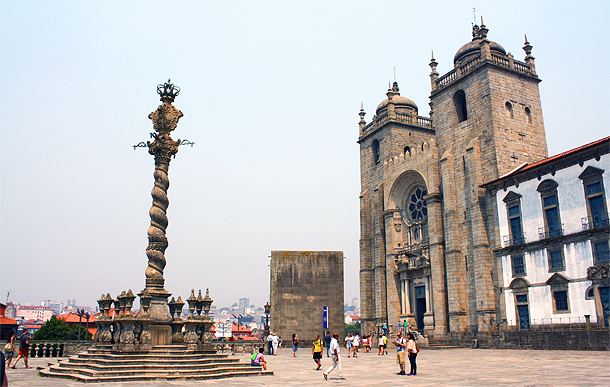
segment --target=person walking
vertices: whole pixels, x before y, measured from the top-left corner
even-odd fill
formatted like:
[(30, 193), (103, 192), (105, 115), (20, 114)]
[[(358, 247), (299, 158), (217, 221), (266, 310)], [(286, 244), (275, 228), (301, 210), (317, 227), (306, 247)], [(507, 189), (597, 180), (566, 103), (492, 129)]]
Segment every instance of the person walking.
[(328, 357), (330, 357), (329, 353), (329, 349), (332, 338), (329, 332), (327, 332), (324, 339), (327, 356)]
[(296, 333), (293, 333), (292, 338), (292, 343), (293, 357), (296, 357), (296, 352), (297, 354), (299, 342), (298, 337)]
[(414, 339), (414, 335), (410, 332), (408, 335), (408, 343), (406, 348), (408, 353), (408, 357), (410, 362), (410, 373), (407, 375), (415, 376), (417, 373), (416, 358), (419, 351), (419, 348), (416, 343)]
[(314, 340), (312, 344), (312, 353), (314, 362), (318, 365), (316, 369), (316, 370), (320, 370), (321, 366), (321, 362), (322, 354), (323, 343), (321, 339), (320, 341), (319, 335), (316, 335)]
[(12, 360), (14, 353), (14, 344), (15, 332), (13, 331), (6, 345), (5, 346), (4, 350), (4, 354), (6, 358), (6, 368), (10, 368), (10, 364)]
[(337, 368), (339, 379), (343, 380), (347, 378), (345, 378), (342, 373), (342, 369), (341, 360), (339, 353), (339, 334), (335, 333), (331, 341), (330, 346), (330, 352), (332, 353), (333, 357), (332, 356), (333, 363), (323, 374), (325, 380), (329, 379), (328, 378), (328, 374)]
[(388, 339), (386, 334), (383, 335), (383, 340), (384, 344), (383, 347), (384, 355), (388, 355), (387, 346)]
[(358, 333), (356, 333), (353, 338), (352, 341), (353, 353), (353, 357), (356, 358), (358, 357), (358, 351), (360, 344), (360, 337)]
[(400, 368), (400, 372), (396, 374), (401, 375), (406, 375), (405, 370), (405, 348), (407, 347), (407, 343), (405, 339), (402, 335), (400, 331), (397, 334), (397, 339), (395, 343), (397, 347), (397, 364), (398, 362)]
[(272, 339), (272, 343), (273, 355), (276, 356), (279, 342), (279, 337), (273, 333), (271, 333)]
[(344, 344), (347, 350), (348, 356), (349, 359), (350, 357), (353, 341), (352, 343), (353, 338), (351, 334), (351, 333), (346, 336)]
[(15, 369), (18, 362), (22, 357), (24, 358), (25, 368), (32, 368), (28, 365), (29, 343), (29, 339), (28, 332), (29, 332), (27, 328), (24, 328), (23, 332), (19, 339), (20, 341), (19, 354), (15, 361), (14, 365), (10, 368)]
[(384, 340), (382, 335), (379, 335), (378, 344), (379, 350), (378, 355), (383, 355), (384, 353)]

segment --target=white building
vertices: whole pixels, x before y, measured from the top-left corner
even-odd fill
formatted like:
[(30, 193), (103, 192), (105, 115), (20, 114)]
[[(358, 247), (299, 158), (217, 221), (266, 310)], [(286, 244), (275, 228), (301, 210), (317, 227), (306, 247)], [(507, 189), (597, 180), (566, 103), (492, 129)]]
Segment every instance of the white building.
[(48, 321), (55, 313), (52, 309), (46, 306), (24, 306), (18, 305), (16, 308), (16, 316), (25, 318), (23, 320), (37, 320)]
[(556, 324), (585, 324), (587, 319), (592, 323), (608, 327), (610, 315), (610, 283), (608, 277), (608, 267), (610, 260), (608, 214), (607, 200), (610, 182), (610, 136), (597, 141), (532, 164), (526, 164), (498, 179), (484, 185), (495, 197), (501, 247), (495, 250), (496, 262), (501, 267), (502, 281), (500, 307), (509, 328), (529, 329), (533, 326)]

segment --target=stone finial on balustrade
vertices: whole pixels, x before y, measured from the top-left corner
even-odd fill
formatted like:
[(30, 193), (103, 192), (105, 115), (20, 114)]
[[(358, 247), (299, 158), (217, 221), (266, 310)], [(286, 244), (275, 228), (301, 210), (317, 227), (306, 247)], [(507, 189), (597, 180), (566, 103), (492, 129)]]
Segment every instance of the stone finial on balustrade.
[(100, 298), (100, 299), (97, 300), (99, 311), (100, 309), (101, 316), (103, 316), (105, 315), (104, 311), (104, 307), (105, 297), (103, 293)]
[[(125, 314), (126, 306), (126, 299), (127, 295), (125, 291), (122, 291), (121, 293), (117, 298), (119, 302), (119, 315), (123, 315)], [(115, 304), (115, 309), (116, 307), (116, 302)]]
[(114, 301), (110, 294), (111, 293), (107, 293), (105, 297), (102, 298), (104, 298), (103, 303), (104, 312), (102, 313), (107, 317), (109, 317), (109, 314), (112, 304)]
[(361, 101), (361, 108), (359, 112), (360, 119), (359, 124), (359, 129), (361, 132), (366, 125), (366, 122), (364, 118), (366, 114), (363, 108), (363, 104)]
[(433, 50), (432, 52), (431, 59), (429, 65), (431, 68), (430, 79), (431, 77), (431, 87), (433, 91), (437, 89), (437, 82), (439, 75), (437, 71), (437, 67), (438, 63), (436, 61), (434, 57)]
[(481, 25), (479, 29), (479, 36), (483, 39), (487, 39), (487, 34), (489, 30), (486, 27), (483, 21), (483, 17), (481, 15)]
[(194, 290), (195, 289), (192, 289), (191, 294), (187, 299), (186, 301), (188, 302), (190, 314), (188, 319), (192, 319), (196, 317), (195, 314), (195, 309), (197, 301), (197, 297), (195, 297)]
[(131, 316), (131, 310), (133, 306), (133, 302), (136, 297), (133, 293), (132, 290), (133, 289), (129, 289), (124, 298), (125, 302), (125, 309), (124, 314)]
[(203, 299), (203, 308), (205, 315), (204, 314), (204, 319), (210, 319), (209, 314), (213, 301), (210, 296), (209, 293), (209, 288), (207, 288), (205, 297)]
[(118, 298), (112, 300), (113, 305), (114, 303), (115, 315), (118, 317), (120, 315), (122, 306), (121, 303), (121, 295), (120, 295), (116, 297)]
[(196, 306), (197, 317), (199, 318), (202, 317), (201, 314), (203, 306), (203, 298), (202, 296), (201, 289), (199, 289)]
[(182, 320), (181, 317), (182, 310), (185, 303), (182, 300), (180, 295), (175, 303), (176, 307), (176, 319), (177, 321), (181, 321)]
[(531, 54), (533, 46), (530, 44), (527, 38), (527, 35), (525, 35), (525, 40), (523, 48), (526, 54), (525, 61), (526, 63), (530, 68), (533, 74), (536, 75), (535, 66), (535, 58)]
[(144, 314), (148, 314), (148, 311), (151, 303), (152, 297), (148, 291), (148, 289), (144, 289), (139, 295), (140, 299), (140, 305)]
[(173, 319), (176, 312), (176, 302), (173, 296), (170, 301), (168, 303), (169, 313), (172, 318)]

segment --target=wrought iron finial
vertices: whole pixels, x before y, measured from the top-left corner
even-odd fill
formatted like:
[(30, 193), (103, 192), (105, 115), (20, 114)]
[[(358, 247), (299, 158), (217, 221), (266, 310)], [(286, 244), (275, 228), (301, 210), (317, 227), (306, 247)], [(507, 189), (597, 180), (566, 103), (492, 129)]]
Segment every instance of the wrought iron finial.
[(157, 85), (157, 93), (161, 96), (161, 101), (170, 103), (174, 101), (175, 97), (179, 95), (180, 91), (179, 87), (172, 84), (170, 78), (166, 83)]

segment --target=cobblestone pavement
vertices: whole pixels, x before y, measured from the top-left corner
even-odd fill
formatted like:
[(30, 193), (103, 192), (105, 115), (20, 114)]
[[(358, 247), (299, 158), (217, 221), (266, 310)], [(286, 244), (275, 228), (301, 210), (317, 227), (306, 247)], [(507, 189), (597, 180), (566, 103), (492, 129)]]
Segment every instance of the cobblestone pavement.
[[(610, 352), (566, 351), (501, 350), (460, 348), (455, 349), (428, 350), (424, 348), (418, 357), (418, 376), (399, 376), (394, 352), (384, 357), (373, 354), (348, 359), (343, 349), (342, 353), (343, 373), (347, 380), (338, 380), (337, 370), (330, 373), (328, 382), (323, 379), (322, 370), (315, 372), (315, 364), (311, 358), (311, 352), (302, 348), (294, 359), (290, 349), (282, 349), (278, 356), (266, 356), (274, 376), (262, 376), (203, 381), (166, 381), (103, 383), (87, 384), (100, 387), (173, 386), (193, 387), (198, 386), (332, 386), (336, 385), (353, 386), (393, 386), (397, 385), (440, 386), (610, 386)], [(65, 386), (70, 387), (85, 385), (72, 380), (39, 377), (35, 367), (45, 366), (49, 362), (57, 359), (35, 358), (30, 361), (31, 369), (25, 369), (21, 360), (16, 370), (8, 369), (9, 387)], [(323, 370), (332, 363), (325, 355), (322, 360)], [(239, 355), (241, 361), (249, 361), (249, 356)]]

